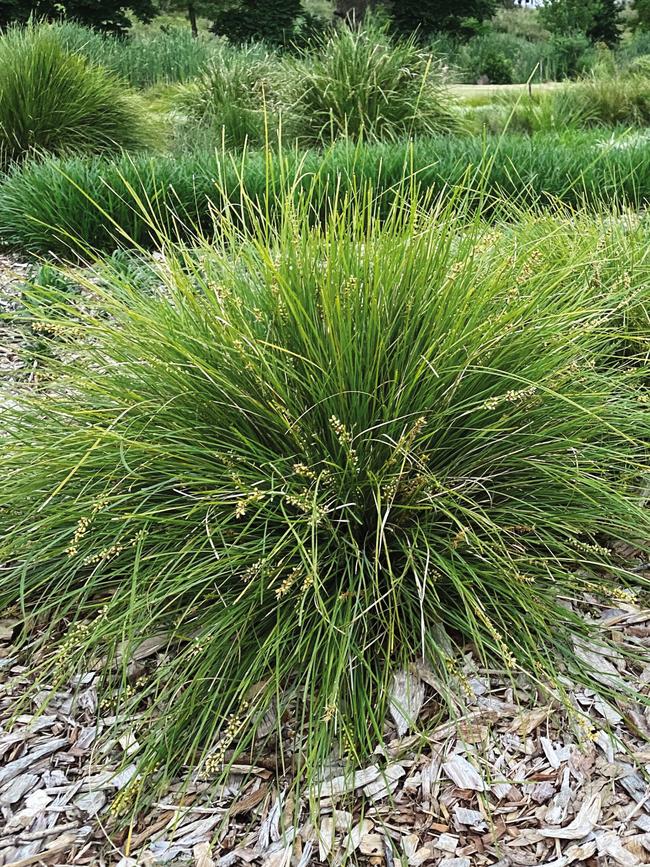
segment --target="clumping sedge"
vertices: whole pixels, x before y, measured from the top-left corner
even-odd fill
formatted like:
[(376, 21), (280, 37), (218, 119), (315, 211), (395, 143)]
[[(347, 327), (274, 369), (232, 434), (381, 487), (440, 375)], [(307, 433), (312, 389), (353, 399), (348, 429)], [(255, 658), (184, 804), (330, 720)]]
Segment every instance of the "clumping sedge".
[[(650, 522), (642, 497), (650, 432), (646, 382), (634, 359), (621, 348), (627, 311), (648, 293), (647, 244), (621, 221), (520, 215), (515, 223), (489, 229), (459, 201), (421, 211), (416, 200), (402, 199), (379, 221), (368, 190), (355, 199), (333, 202), (317, 229), (309, 221), (309, 202), (285, 201), (279, 225), (224, 213), (219, 237), (186, 248), (169, 242), (161, 259), (152, 261), (160, 286), (141, 288), (128, 271), (104, 267), (100, 279), (86, 280), (83, 311), (57, 287), (31, 293), (45, 321), (74, 323), (74, 338), (57, 338), (57, 360), (45, 361), (39, 388), (19, 392), (4, 409), (0, 466), (0, 603), (20, 611), (30, 649), (45, 653), (41, 677), (52, 682), (77, 670), (100, 669), (105, 688), (121, 683), (122, 708), (137, 710), (141, 776), (115, 809), (129, 809), (180, 770), (218, 778), (239, 755), (255, 753), (262, 718), (280, 769), (311, 781), (335, 748), (353, 767), (381, 742), (394, 670), (422, 657), (443, 681), (458, 684), (455, 650), (470, 642), (483, 662), (560, 687), (562, 671), (605, 692), (573, 652), (574, 642), (596, 632), (581, 610), (587, 593), (611, 600), (634, 598), (644, 579), (616, 551), (617, 540), (648, 546)], [(125, 688), (132, 649), (154, 636), (160, 659), (134, 691)]]
[(70, 154), (143, 149), (160, 144), (161, 131), (139, 96), (109, 70), (93, 64), (80, 54), (68, 49), (62, 36), (62, 29), (50, 24), (34, 24), (24, 27), (9, 27), (0, 34), (0, 168), (4, 170), (13, 162), (42, 153)]

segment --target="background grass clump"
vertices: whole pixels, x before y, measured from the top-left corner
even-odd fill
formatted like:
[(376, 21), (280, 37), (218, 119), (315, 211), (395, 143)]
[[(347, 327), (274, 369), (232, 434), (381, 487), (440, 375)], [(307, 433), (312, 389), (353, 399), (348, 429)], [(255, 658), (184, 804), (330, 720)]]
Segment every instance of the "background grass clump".
[(418, 47), (414, 38), (393, 41), (381, 24), (371, 19), (358, 28), (341, 27), (315, 41), (304, 59), (286, 60), (287, 82), (286, 103), (290, 110), (286, 119), (289, 133), (301, 141), (327, 143), (341, 136), (369, 141), (393, 139), (452, 130), (458, 126), (457, 112), (446, 87), (440, 63)]
[(254, 44), (236, 48), (224, 43), (214, 55), (200, 79), (185, 86), (175, 97), (174, 105), (186, 113), (194, 123), (198, 121), (214, 129), (214, 144), (224, 143), (228, 146), (241, 147), (247, 144), (259, 145), (268, 140), (272, 143), (278, 139), (281, 108), (281, 62), (278, 56), (262, 45)]
[(244, 235), (226, 220), (215, 243), (187, 249), (169, 246), (163, 261), (152, 262), (161, 288), (141, 287), (130, 269), (102, 267), (100, 281), (86, 281), (89, 308), (82, 313), (55, 289), (34, 290), (34, 302), (59, 337), (68, 330), (72, 356), (49, 364), (47, 390), (24, 394), (4, 412), (0, 476), (0, 604), (22, 610), (52, 653), (43, 673), (53, 681), (102, 658), (105, 682), (128, 681), (128, 654), (143, 637), (164, 636), (166, 659), (131, 695), (122, 689), (120, 710), (136, 711), (144, 791), (153, 790), (184, 764), (212, 777), (254, 744), (255, 729), (272, 705), (279, 725), (288, 712), (296, 729), (297, 771), (313, 779), (335, 744), (353, 765), (380, 743), (394, 668), (423, 657), (443, 678), (453, 648), (471, 641), (485, 663), (555, 682), (563, 670), (594, 686), (590, 671), (574, 657), (573, 643), (593, 629), (574, 606), (586, 590), (608, 600), (627, 597), (642, 580), (610, 547), (615, 540), (650, 539), (650, 519), (637, 490), (647, 470), (648, 417), (643, 380), (633, 366), (611, 365), (622, 313), (648, 294), (643, 240), (614, 220), (609, 227), (587, 217), (555, 220), (520, 214), (518, 223), (496, 230), (462, 214), (461, 202), (429, 214), (403, 199), (379, 222), (368, 190), (356, 201), (338, 202), (323, 225), (313, 229), (304, 208), (285, 201), (277, 230), (263, 220)]
[(158, 132), (138, 96), (129, 92), (122, 82), (105, 69), (91, 64), (80, 55), (67, 50), (62, 43), (57, 28), (47, 25), (36, 25), (23, 28), (10, 28), (0, 36), (0, 167), (34, 153), (99, 152), (109, 150), (146, 148), (159, 140)]
[(650, 199), (650, 139), (640, 134), (605, 135), (601, 132), (575, 132), (570, 135), (479, 137), (436, 136), (411, 142), (358, 144), (341, 141), (324, 151), (291, 149), (275, 154), (259, 150), (237, 157), (204, 148), (168, 155), (46, 159), (16, 167), (0, 184), (0, 243), (9, 248), (33, 254), (87, 255), (89, 249), (110, 252), (118, 246), (160, 247), (164, 234), (190, 238), (196, 225), (208, 236), (224, 210), (238, 211), (244, 199), (257, 201), (271, 219), (277, 219), (284, 192), (311, 194), (314, 220), (326, 209), (327, 200), (338, 190), (352, 192), (366, 184), (372, 185), (380, 207), (386, 211), (402, 189), (405, 175), (411, 175), (410, 182), (431, 197), (448, 196), (457, 185), (470, 186), (469, 199), (487, 215), (488, 206), (497, 211), (505, 197), (533, 206), (642, 209)]

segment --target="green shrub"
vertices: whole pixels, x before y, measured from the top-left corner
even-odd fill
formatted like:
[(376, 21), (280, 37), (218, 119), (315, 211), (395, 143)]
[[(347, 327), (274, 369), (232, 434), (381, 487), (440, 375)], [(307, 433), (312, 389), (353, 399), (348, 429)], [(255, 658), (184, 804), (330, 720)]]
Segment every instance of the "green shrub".
[(547, 52), (543, 62), (543, 76), (545, 80), (553, 80), (557, 81), (567, 78), (572, 79), (588, 70), (593, 60), (593, 49), (587, 37), (581, 34), (569, 33), (565, 34), (554, 34), (548, 43)]
[(352, 28), (344, 26), (316, 42), (310, 54), (301, 60), (291, 60), (286, 63), (287, 78), (285, 99), (288, 107), (285, 123), (288, 131), (302, 141), (328, 142), (342, 136), (369, 141), (396, 138), (406, 135), (429, 135), (435, 132), (453, 129), (458, 125), (455, 107), (444, 85), (441, 67), (431, 56), (419, 49), (413, 38), (395, 42), (388, 35), (385, 27), (370, 18), (362, 27)]
[[(458, 79), (466, 83), (475, 83), (485, 75), (492, 83), (500, 84), (505, 83), (526, 82), (539, 67), (543, 58), (543, 46), (506, 33), (490, 31), (477, 36), (465, 43), (457, 43), (446, 56), (447, 61), (453, 68)], [(434, 52), (439, 51), (444, 45), (437, 39), (432, 45)]]
[(279, 44), (290, 42), (296, 30), (302, 11), (302, 0), (264, 0), (263, 4), (256, 0), (239, 0), (218, 11), (212, 28), (215, 33), (225, 36), (233, 42), (246, 43), (256, 40), (263, 40), (268, 43)]
[(316, 151), (290, 152), (280, 156), (254, 151), (242, 159), (215, 155), (213, 149), (155, 157), (85, 158), (49, 159), (15, 168), (0, 185), (0, 243), (16, 250), (42, 255), (50, 251), (66, 256), (72, 251), (85, 256), (88, 248), (109, 251), (120, 245), (160, 246), (161, 232), (186, 236), (196, 228), (210, 235), (215, 218), (225, 209), (239, 208), (243, 196), (256, 200), (274, 216), (282, 189), (292, 188), (297, 196), (314, 187), (322, 206), (337, 192), (350, 193), (369, 182), (385, 207), (395, 196), (405, 172), (414, 171), (413, 182), (433, 197), (449, 195), (449, 187), (469, 182), (476, 189), (475, 201), (501, 196), (527, 204), (643, 208), (650, 200), (650, 142), (647, 138), (626, 136), (608, 143), (600, 134), (582, 133), (570, 137), (510, 135), (493, 138), (441, 136), (412, 143), (383, 143), (353, 147), (342, 141), (322, 154)]
[(276, 140), (279, 126), (279, 58), (262, 46), (253, 44), (241, 47), (221, 46), (221, 50), (214, 56), (200, 80), (187, 85), (178, 94), (175, 101), (178, 108), (186, 112), (189, 117), (213, 127), (216, 133), (215, 142), (223, 141), (230, 146), (239, 146), (264, 143), (266, 139)]
[[(262, 220), (252, 238), (242, 238), (237, 224), (222, 224), (221, 242), (189, 253), (169, 246), (158, 270), (165, 291), (152, 295), (117, 272), (106, 291), (88, 281), (99, 310), (75, 311), (64, 297), (48, 292), (49, 326), (70, 330), (74, 353), (46, 371), (53, 377), (45, 393), (24, 394), (4, 411), (0, 457), (0, 607), (12, 606), (38, 628), (40, 647), (49, 651), (40, 672), (53, 690), (73, 672), (96, 670), (140, 744), (140, 779), (120, 800), (150, 796), (182, 768), (220, 778), (233, 760), (260, 747), (254, 733), (272, 705), (273, 737), (288, 718), (296, 733), (297, 773), (313, 783), (335, 744), (348, 770), (382, 743), (393, 671), (422, 658), (452, 694), (455, 649), (472, 644), (483, 663), (553, 683), (561, 697), (563, 673), (601, 692), (638, 694), (633, 682), (607, 685), (574, 655), (574, 641), (587, 637), (636, 656), (580, 612), (586, 592), (606, 601), (626, 599), (644, 580), (611, 544), (650, 539), (650, 517), (637, 496), (638, 479), (646, 474), (650, 419), (636, 373), (602, 368), (615, 336), (613, 322), (649, 285), (628, 235), (584, 218), (537, 221), (519, 213), (518, 224), (496, 233), (447, 209), (426, 217), (412, 201), (402, 201), (380, 222), (373, 211), (351, 205), (333, 209), (323, 226), (310, 230), (308, 215), (285, 200), (277, 232)], [(129, 659), (141, 641), (156, 636), (162, 645), (160, 661), (128, 691)], [(26, 629), (31, 659), (37, 638)]]
[(142, 149), (156, 142), (158, 133), (138, 97), (126, 90), (123, 84), (104, 69), (91, 65), (80, 56), (65, 50), (54, 29), (46, 24), (20, 29), (10, 29), (0, 36), (0, 166), (23, 158), (32, 152), (50, 152), (61, 153), (75, 151), (96, 152), (121, 149)]

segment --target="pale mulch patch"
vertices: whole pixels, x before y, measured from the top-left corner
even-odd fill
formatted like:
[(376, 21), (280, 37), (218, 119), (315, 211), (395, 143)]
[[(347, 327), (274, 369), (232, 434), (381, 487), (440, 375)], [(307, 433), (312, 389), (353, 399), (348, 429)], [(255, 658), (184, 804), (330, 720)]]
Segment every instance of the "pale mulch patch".
[[(375, 866), (514, 867), (521, 865), (552, 867), (650, 864), (650, 710), (635, 702), (608, 704), (589, 691), (566, 683), (570, 704), (589, 715), (590, 724), (532, 686), (524, 677), (511, 681), (501, 673), (481, 671), (468, 651), (462, 666), (471, 692), (463, 719), (436, 725), (423, 739), (410, 733), (416, 715), (422, 723), (438, 706), (431, 672), (421, 665), (396, 679), (396, 689), (406, 696), (394, 711), (386, 750), (378, 749), (374, 762), (347, 778), (334, 763), (320, 787), (321, 818), (317, 828), (311, 824), (306, 800), (297, 806), (289, 795), (288, 780), (276, 780), (273, 755), (255, 765), (237, 765), (227, 785), (215, 793), (196, 768), (188, 768), (189, 786), (180, 782), (127, 832), (118, 830), (109, 805), (134, 774), (138, 746), (138, 719), (122, 720), (116, 735), (115, 718), (98, 710), (94, 672), (77, 679), (76, 686), (51, 696), (43, 714), (35, 716), (35, 700), (10, 728), (8, 721), (16, 701), (29, 683), (29, 671), (17, 664), (11, 646), (13, 624), (5, 619), (0, 628), (0, 809), (4, 826), (0, 835), (0, 866), (25, 867), (33, 864), (142, 865), (191, 863), (204, 867), (299, 867), (321, 862), (339, 864), (347, 859)], [(650, 612), (630, 604), (601, 612), (604, 626), (643, 649), (650, 641)], [(650, 664), (634, 674), (620, 657), (601, 657), (602, 678), (637, 678), (639, 693), (650, 693)], [(156, 665), (156, 651), (145, 664)], [(595, 650), (581, 649), (586, 658)], [(44, 688), (37, 700), (48, 697)]]

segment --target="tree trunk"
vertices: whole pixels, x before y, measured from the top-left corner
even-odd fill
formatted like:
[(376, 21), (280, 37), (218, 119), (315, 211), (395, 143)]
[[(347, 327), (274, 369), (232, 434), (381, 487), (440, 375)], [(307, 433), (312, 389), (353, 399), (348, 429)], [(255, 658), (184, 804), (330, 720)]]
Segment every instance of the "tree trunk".
[(357, 23), (361, 21), (367, 11), (373, 4), (372, 0), (336, 0), (336, 5), (334, 13), (335, 17), (351, 24)]
[(198, 30), (196, 10), (194, 2), (192, 0), (188, 0), (187, 8), (192, 34), (193, 37), (198, 38)]

